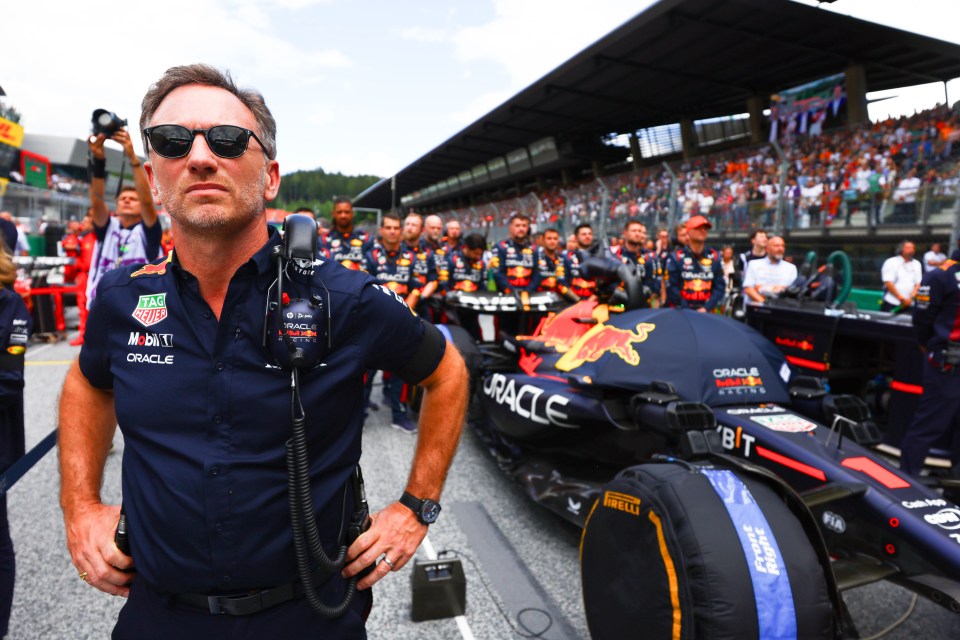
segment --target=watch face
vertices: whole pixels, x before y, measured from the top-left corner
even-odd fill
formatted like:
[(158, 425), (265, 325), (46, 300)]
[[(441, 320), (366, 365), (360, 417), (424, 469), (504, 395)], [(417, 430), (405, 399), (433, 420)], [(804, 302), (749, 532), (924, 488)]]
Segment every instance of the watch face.
[(431, 524), (435, 522), (439, 515), (441, 508), (437, 502), (430, 500), (424, 500), (421, 509), (421, 518), (424, 523)]

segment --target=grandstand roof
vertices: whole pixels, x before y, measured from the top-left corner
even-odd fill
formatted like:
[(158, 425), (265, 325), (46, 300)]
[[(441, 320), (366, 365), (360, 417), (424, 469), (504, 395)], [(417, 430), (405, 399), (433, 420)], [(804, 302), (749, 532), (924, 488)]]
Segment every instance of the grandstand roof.
[[(491, 159), (550, 136), (555, 137), (560, 156), (548, 166), (523, 169), (484, 183), (486, 189), (573, 164), (589, 164), (590, 156), (602, 157), (601, 135), (625, 133), (652, 126), (744, 113), (747, 99), (755, 95), (767, 98), (775, 92), (844, 71), (851, 63), (864, 66), (868, 92), (960, 78), (960, 45), (954, 44), (785, 0), (661, 0), (397, 173), (396, 178), (397, 199), (470, 169)], [(356, 206), (387, 208), (391, 207), (391, 180), (387, 177), (355, 198)], [(438, 195), (436, 201), (478, 190), (468, 187)]]

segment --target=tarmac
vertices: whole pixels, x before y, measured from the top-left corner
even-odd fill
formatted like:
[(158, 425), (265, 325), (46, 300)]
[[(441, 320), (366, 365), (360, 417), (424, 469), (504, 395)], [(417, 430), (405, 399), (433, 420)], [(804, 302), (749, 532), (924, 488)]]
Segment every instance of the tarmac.
[[(443, 511), (417, 555), (425, 561), (446, 550), (460, 557), (466, 580), (466, 615), (423, 622), (411, 622), (413, 561), (374, 586), (374, 608), (367, 625), (370, 639), (411, 640), (542, 638), (550, 640), (590, 638), (582, 606), (578, 556), (579, 530), (528, 500), (520, 487), (500, 471), (495, 460), (470, 430), (466, 428), (442, 498)], [(17, 558), (17, 578), (10, 633), (12, 639), (107, 639), (124, 599), (103, 594), (79, 580), (67, 552), (62, 517), (58, 502), (58, 474), (56, 456), (52, 450), (9, 492), (9, 517)], [(404, 487), (416, 438), (391, 428), (387, 407), (371, 413), (364, 431), (363, 467), (371, 509), (376, 510), (395, 500)], [(64, 375), (79, 349), (62, 342), (30, 346), (27, 356), (25, 399), (26, 440), (28, 450), (56, 427), (57, 402)], [(843, 594), (862, 638), (880, 632), (911, 609), (912, 593), (888, 583), (878, 583)], [(960, 616), (920, 598), (904, 622), (882, 637), (891, 639), (960, 638)], [(115, 452), (108, 457), (102, 494), (105, 502), (119, 503), (123, 441), (118, 431)], [(375, 387), (374, 399), (380, 402), (380, 392)]]

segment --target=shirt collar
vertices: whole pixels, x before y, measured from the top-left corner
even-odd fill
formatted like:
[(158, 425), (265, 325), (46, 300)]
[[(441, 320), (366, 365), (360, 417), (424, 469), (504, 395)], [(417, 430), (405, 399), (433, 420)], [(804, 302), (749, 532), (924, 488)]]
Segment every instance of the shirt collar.
[[(250, 273), (251, 271), (255, 274), (260, 275), (275, 270), (275, 263), (273, 251), (273, 247), (280, 245), (282, 240), (278, 231), (274, 226), (268, 224), (268, 238), (265, 244), (243, 265), (237, 270), (237, 274)], [(173, 271), (182, 279), (188, 280), (196, 278), (181, 266), (176, 249), (174, 247), (172, 262), (174, 267)]]

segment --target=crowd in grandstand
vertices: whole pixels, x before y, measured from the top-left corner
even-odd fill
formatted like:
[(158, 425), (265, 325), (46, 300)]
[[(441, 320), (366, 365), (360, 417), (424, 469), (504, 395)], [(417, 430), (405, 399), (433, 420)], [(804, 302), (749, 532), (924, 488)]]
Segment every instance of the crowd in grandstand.
[(941, 105), (914, 115), (826, 132), (818, 136), (798, 136), (783, 143), (783, 160), (772, 144), (717, 153), (671, 163), (677, 182), (661, 164), (591, 180), (567, 187), (552, 187), (535, 194), (446, 212), (473, 227), (502, 226), (513, 213), (521, 213), (547, 226), (568, 217), (573, 223), (596, 222), (605, 214), (614, 222), (636, 217), (650, 224), (665, 220), (674, 195), (679, 222), (700, 214), (741, 229), (772, 225), (779, 200), (785, 198), (785, 228), (848, 224), (858, 211), (872, 224), (916, 222), (918, 197), (954, 194), (957, 182), (955, 164), (960, 123), (958, 110)]

